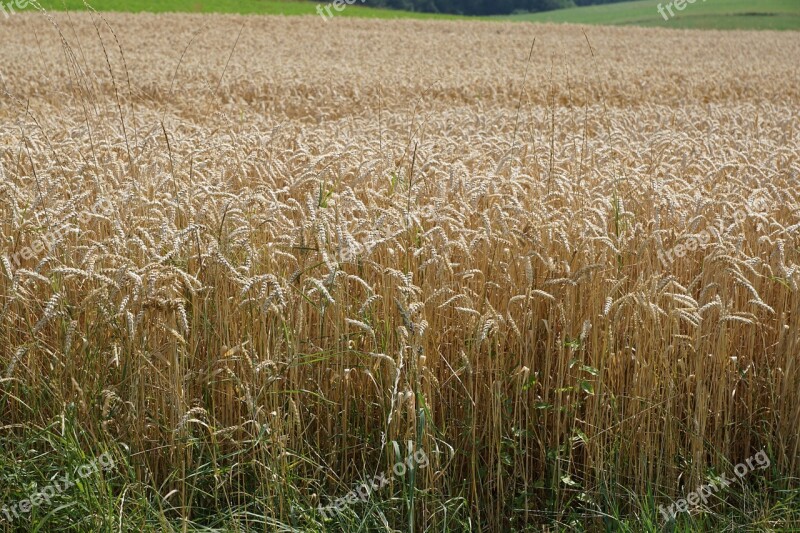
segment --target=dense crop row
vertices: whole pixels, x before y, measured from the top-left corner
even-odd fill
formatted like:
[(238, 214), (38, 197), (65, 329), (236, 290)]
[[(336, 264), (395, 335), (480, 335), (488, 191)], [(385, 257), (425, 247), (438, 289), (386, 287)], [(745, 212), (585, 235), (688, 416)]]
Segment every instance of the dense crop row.
[[(438, 530), (471, 521), (499, 531), (576, 514), (586, 521), (608, 514), (608, 493), (665, 502), (764, 447), (773, 465), (753, 483), (800, 475), (800, 269), (800, 112), (799, 37), (794, 34), (728, 34), (619, 29), (465, 23), (130, 15), (46, 17), (25, 13), (6, 23), (0, 35), (0, 364), (0, 429), (11, 440), (71, 420), (83, 449), (113, 449), (128, 476), (156, 489), (131, 486), (131, 494), (158, 502), (166, 517), (208, 522), (215, 511), (242, 525), (288, 523), (312, 530), (323, 518), (312, 512), (396, 461), (392, 441), (412, 441), (430, 457), (429, 467), (373, 496), (381, 505), (348, 509), (371, 524), (425, 523)], [(10, 485), (0, 496), (7, 500), (19, 493)]]

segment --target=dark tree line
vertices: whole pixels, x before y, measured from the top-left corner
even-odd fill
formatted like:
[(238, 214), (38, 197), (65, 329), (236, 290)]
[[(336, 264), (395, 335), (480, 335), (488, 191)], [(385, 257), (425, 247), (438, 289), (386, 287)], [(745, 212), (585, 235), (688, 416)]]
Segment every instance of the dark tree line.
[(536, 12), (578, 6), (619, 2), (628, 0), (366, 0), (365, 5), (415, 11), (469, 15), (484, 15), (507, 14), (518, 12)]

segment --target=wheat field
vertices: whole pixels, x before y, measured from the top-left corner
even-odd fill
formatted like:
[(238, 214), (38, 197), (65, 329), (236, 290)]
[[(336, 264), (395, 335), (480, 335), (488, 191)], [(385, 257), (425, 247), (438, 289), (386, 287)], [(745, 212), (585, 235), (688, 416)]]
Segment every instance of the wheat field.
[[(25, 13), (0, 22), (0, 446), (0, 504), (9, 505), (71, 468), (108, 450), (117, 466), (28, 513), (0, 520), (2, 528), (90, 531), (442, 531), (661, 531), (663, 506), (764, 449), (772, 463), (678, 519), (673, 527), (787, 531), (800, 524), (800, 266), (800, 33), (704, 32), (480, 22), (398, 21), (240, 16)], [(319, 510), (402, 459), (408, 449), (424, 450), (430, 463), (328, 516)]]

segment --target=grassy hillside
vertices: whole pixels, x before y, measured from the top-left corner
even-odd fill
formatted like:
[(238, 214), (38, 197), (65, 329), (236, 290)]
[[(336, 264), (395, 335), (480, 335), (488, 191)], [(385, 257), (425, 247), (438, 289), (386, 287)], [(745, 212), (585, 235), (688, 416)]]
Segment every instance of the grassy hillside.
[(567, 9), (526, 15), (516, 15), (504, 18), (537, 22), (547, 22), (620, 25), (658, 26), (672, 28), (725, 29), (772, 29), (779, 30), (800, 29), (800, 2), (796, 0), (760, 0), (756, 2), (749, 0), (698, 0), (693, 4), (689, 4), (681, 11), (673, 10), (675, 16), (665, 21), (656, 8), (660, 4), (666, 6), (671, 0), (641, 0), (639, 1)]
[[(156, 13), (163, 12), (259, 14), (272, 15), (317, 15), (317, 4), (326, 5), (333, 0), (327, 0), (318, 2), (298, 0), (167, 0), (156, 2), (152, 0), (128, 0), (124, 2), (117, 0), (89, 0), (89, 4), (99, 11), (150, 12)], [(340, 12), (334, 11), (335, 16), (377, 18), (429, 18), (448, 19), (461, 18), (453, 15), (441, 15), (364, 7), (359, 5), (350, 5)], [(85, 10), (83, 0), (40, 0), (41, 5), (50, 10)]]
[[(800, 0), (762, 0), (757, 3), (747, 0), (698, 0), (681, 11), (673, 10), (675, 16), (665, 21), (656, 8), (660, 4), (666, 6), (671, 0), (640, 0), (631, 2), (567, 9), (531, 14), (516, 15), (488, 18), (521, 21), (590, 24), (656, 26), (675, 28), (716, 29), (755, 29), (800, 30)], [(317, 15), (318, 2), (301, 0), (166, 0), (158, 2), (151, 0), (132, 0), (121, 3), (117, 0), (91, 0), (90, 4), (99, 11), (152, 12), (181, 12), (283, 15)], [(360, 5), (351, 5), (338, 13), (334, 12), (337, 17), (442, 19), (469, 18), (450, 15), (441, 15), (364, 7)], [(49, 10), (85, 10), (83, 0), (40, 0), (42, 5)], [(329, 1), (320, 1), (319, 4), (328, 5)]]

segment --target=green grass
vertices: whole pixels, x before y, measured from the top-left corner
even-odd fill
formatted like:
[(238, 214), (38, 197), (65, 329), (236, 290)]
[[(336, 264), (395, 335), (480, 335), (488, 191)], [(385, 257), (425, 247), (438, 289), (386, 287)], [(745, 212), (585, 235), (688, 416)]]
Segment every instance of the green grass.
[[(148, 12), (154, 13), (173, 12), (202, 13), (256, 14), (269, 15), (318, 15), (316, 8), (318, 4), (326, 5), (333, 0), (308, 1), (302, 0), (163, 0), (159, 1), (147, 0), (88, 0), (89, 5), (99, 11)], [(355, 4), (348, 6), (340, 12), (332, 11), (336, 17), (389, 18), (442, 19), (450, 19), (465, 18), (452, 15), (444, 15), (365, 7)], [(86, 9), (82, 0), (38, 0), (45, 9), (57, 11), (68, 10), (73, 11)]]
[[(638, 0), (636, 1), (558, 10), (540, 13), (492, 17), (486, 17), (491, 20), (503, 20), (587, 24), (655, 26), (671, 28), (712, 29), (751, 29), (800, 30), (800, 0), (698, 0), (693, 4), (687, 4), (683, 11), (674, 10), (675, 16), (665, 20), (656, 9), (658, 4), (666, 5), (675, 0)], [(90, 0), (91, 6), (99, 11), (218, 13), (280, 15), (317, 15), (317, 4), (327, 5), (331, 0), (199, 0), (128, 0), (124, 2), (117, 0)], [(439, 19), (466, 19), (483, 17), (466, 17), (364, 7), (357, 4), (346, 7), (343, 11), (334, 13), (336, 17)], [(49, 10), (85, 10), (83, 0), (40, 0), (41, 5)]]
[(655, 26), (671, 28), (716, 29), (751, 29), (796, 30), (800, 29), (800, 0), (698, 0), (692, 4), (687, 4), (682, 11), (673, 10), (675, 16), (666, 20), (659, 14), (657, 7), (659, 3), (665, 6), (673, 0), (640, 0), (638, 1), (574, 8), (540, 13), (499, 17), (504, 19), (543, 22), (591, 24)]
[[(302, 531), (308, 533), (387, 531), (387, 521), (401, 531), (411, 531), (410, 521), (404, 511), (412, 506), (412, 499), (441, 510), (441, 530), (446, 533), (481, 530), (469, 517), (468, 494), (449, 496), (404, 488), (402, 484), (383, 487), (365, 503), (357, 502), (326, 519), (309, 500), (307, 490), (293, 484), (299, 480), (264, 475), (274, 465), (269, 462), (271, 445), (263, 435), (227, 450), (201, 436), (185, 436), (182, 445), (187, 454), (178, 453), (174, 475), (164, 486), (141, 480), (141, 458), (131, 454), (127, 446), (99, 438), (101, 431), (84, 427), (76, 421), (76, 406), (71, 403), (62, 416), (43, 427), (16, 427), (0, 435), (0, 531), (128, 532), (151, 533), (194, 531), (257, 533), (268, 531)], [(657, 505), (669, 506), (672, 500), (651, 487), (638, 496), (617, 485), (558, 505), (555, 499), (537, 509), (543, 526), (515, 530), (525, 533), (544, 530), (577, 532), (612, 531), (623, 533), (657, 532), (690, 533), (701, 531), (753, 531), (796, 532), (800, 526), (800, 494), (795, 481), (774, 470), (768, 475), (754, 476), (712, 495), (705, 513), (682, 513), (666, 523)], [(293, 524), (282, 523), (272, 518), (277, 492), (292, 504)], [(342, 496), (353, 487), (344, 485), (327, 492), (321, 485), (317, 501), (324, 505)], [(56, 488), (50, 500), (38, 502), (30, 511), (20, 511), (20, 505), (48, 487)], [(82, 466), (100, 461), (94, 472), (78, 475)], [(263, 459), (248, 458), (250, 450), (263, 448)], [(237, 493), (241, 484), (249, 487), (246, 498)], [(564, 488), (557, 486), (545, 486), (553, 495)], [(189, 490), (173, 492), (169, 487), (185, 485)], [(360, 480), (370, 479), (369, 473), (364, 473)]]

